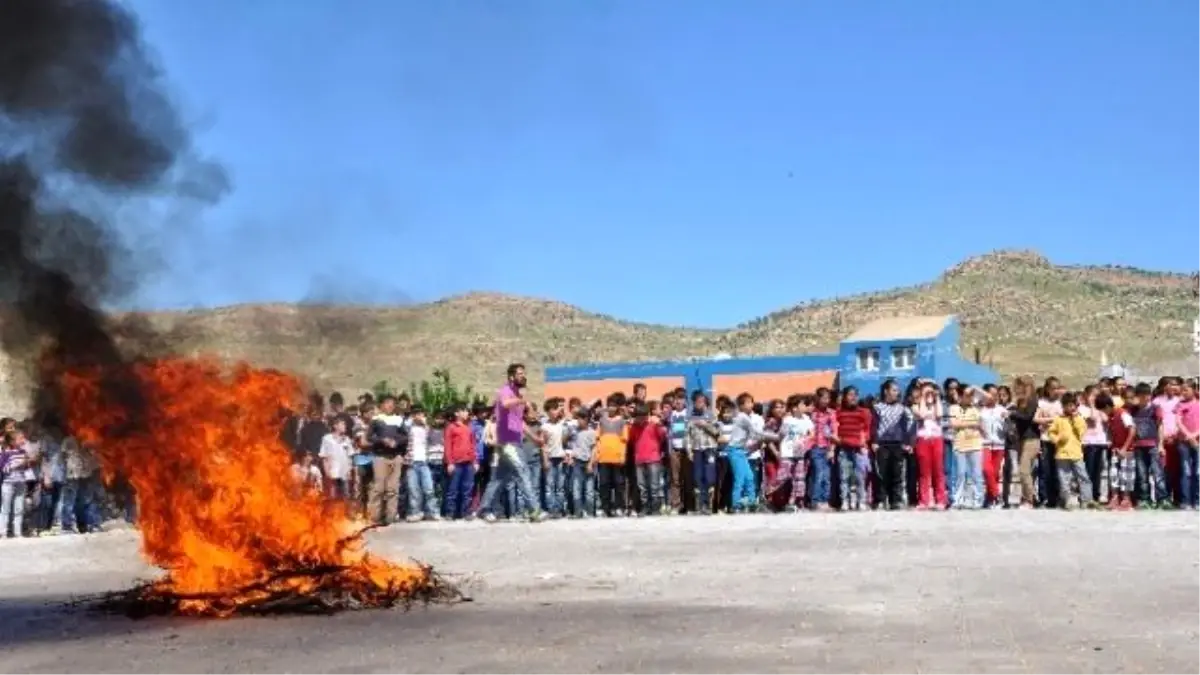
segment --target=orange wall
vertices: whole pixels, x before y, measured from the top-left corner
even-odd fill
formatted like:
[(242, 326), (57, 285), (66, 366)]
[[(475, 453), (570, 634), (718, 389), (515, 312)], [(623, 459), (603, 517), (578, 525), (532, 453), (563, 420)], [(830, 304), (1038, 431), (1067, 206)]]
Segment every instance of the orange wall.
[(812, 394), (820, 387), (833, 387), (839, 371), (829, 370), (827, 371), (813, 371), (770, 373), (753, 373), (722, 375), (713, 375), (713, 397), (724, 395), (734, 397), (744, 392), (749, 392), (759, 401), (778, 398), (784, 399), (793, 394)]
[(684, 378), (680, 376), (670, 376), (666, 377), (636, 378), (623, 378), (596, 380), (582, 380), (562, 382), (546, 382), (544, 389), (546, 398), (559, 397), (566, 399), (577, 397), (587, 403), (597, 399), (604, 400), (611, 394), (619, 391), (628, 396), (632, 394), (634, 384), (641, 382), (646, 385), (648, 399), (660, 399), (664, 394), (684, 385)]

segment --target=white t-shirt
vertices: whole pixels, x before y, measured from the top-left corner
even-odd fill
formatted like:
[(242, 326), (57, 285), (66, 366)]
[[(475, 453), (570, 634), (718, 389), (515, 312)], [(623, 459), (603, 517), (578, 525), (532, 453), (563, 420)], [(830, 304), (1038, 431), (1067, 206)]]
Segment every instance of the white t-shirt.
[(780, 428), (780, 454), (782, 459), (791, 459), (802, 453), (811, 444), (811, 440), (815, 432), (815, 425), (807, 415), (795, 416), (789, 414), (783, 418)]
[(348, 436), (337, 437), (333, 434), (327, 434), (323, 437), (318, 456), (322, 461), (328, 476), (331, 480), (344, 480), (348, 478), (351, 464), (351, 458), (354, 452), (352, 441)]
[(564, 444), (564, 439), (566, 435), (566, 423), (561, 420), (557, 422), (546, 422), (541, 425), (541, 429), (545, 439), (544, 450), (548, 458), (562, 458), (566, 456)]

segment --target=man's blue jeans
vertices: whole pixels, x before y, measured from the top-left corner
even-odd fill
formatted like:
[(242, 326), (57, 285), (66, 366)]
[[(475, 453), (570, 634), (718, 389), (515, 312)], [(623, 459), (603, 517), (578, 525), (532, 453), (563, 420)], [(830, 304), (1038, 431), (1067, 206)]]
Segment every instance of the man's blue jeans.
[(468, 510), (471, 494), (475, 480), (475, 471), (473, 463), (468, 462), (454, 464), (454, 471), (450, 473), (445, 492), (444, 507), (444, 515), (449, 518), (458, 519), (464, 517)]
[(494, 513), (496, 499), (512, 485), (519, 494), (527, 513), (535, 513), (538, 509), (537, 497), (526, 468), (526, 463), (521, 459), (517, 445), (505, 444), (495, 453), (491, 475), (483, 496), (480, 501), (479, 512), (485, 515)]
[(1200, 480), (1198, 462), (1198, 446), (1184, 440), (1179, 440), (1176, 445), (1179, 455), (1179, 472), (1181, 505), (1195, 508), (1200, 507)]
[(437, 513), (436, 504), (436, 497), (431, 472), (427, 462), (418, 461), (411, 465), (406, 475), (406, 482), (408, 501), (408, 516), (432, 516)]
[(545, 476), (545, 509), (549, 514), (562, 516), (566, 514), (566, 489), (567, 475), (569, 467), (565, 463), (564, 458), (551, 458)]

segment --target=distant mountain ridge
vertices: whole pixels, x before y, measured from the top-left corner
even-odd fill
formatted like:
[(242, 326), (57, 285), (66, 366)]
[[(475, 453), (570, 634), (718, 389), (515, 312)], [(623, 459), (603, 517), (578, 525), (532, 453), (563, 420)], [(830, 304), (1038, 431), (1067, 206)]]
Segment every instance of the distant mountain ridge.
[(930, 282), (908, 287), (802, 303), (722, 331), (622, 321), (560, 302), (488, 292), (471, 293), (404, 307), (258, 304), (179, 312), (154, 312), (137, 315), (170, 334), (170, 342), (182, 353), (207, 353), (301, 373), (323, 389), (363, 390), (380, 380), (402, 383), (427, 378), (435, 367), (448, 367), (456, 379), (487, 393), (497, 386), (507, 362), (526, 362), (535, 391), (540, 388), (545, 365), (680, 358), (720, 354), (743, 355), (791, 354), (830, 349), (860, 325), (877, 318), (904, 315), (957, 314), (963, 329), (962, 353), (970, 359), (976, 349), (1005, 376), (1021, 373), (1057, 374), (1075, 383), (1095, 376), (1103, 353), (1112, 361), (1146, 365), (1193, 359), (1191, 330), (1198, 313), (1193, 276), (1116, 266), (1057, 266), (1035, 251), (1001, 250), (963, 260)]

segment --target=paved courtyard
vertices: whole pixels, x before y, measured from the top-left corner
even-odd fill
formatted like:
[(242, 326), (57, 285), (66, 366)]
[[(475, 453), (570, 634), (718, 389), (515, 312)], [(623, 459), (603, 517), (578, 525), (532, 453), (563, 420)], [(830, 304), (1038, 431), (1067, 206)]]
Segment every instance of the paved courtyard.
[(495, 525), (450, 523), (392, 527), (373, 536), (372, 548), (397, 557), (413, 556), (463, 578), (476, 602), (452, 607), (354, 613), (335, 616), (212, 621), (103, 617), (60, 605), (67, 596), (119, 588), (150, 572), (138, 560), (136, 536), (129, 531), (74, 538), (0, 541), (0, 672), (151, 671), (395, 672), (400, 671), (578, 672), (663, 671), (732, 672), (860, 671), (871, 672), (1200, 672), (1200, 522), (1194, 514), (985, 512), (720, 517)]

